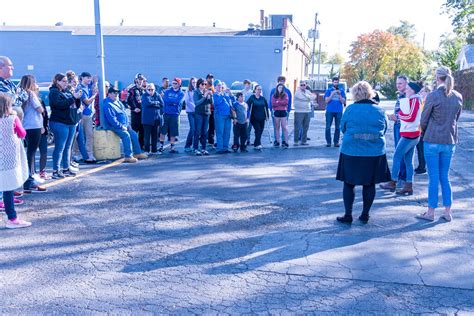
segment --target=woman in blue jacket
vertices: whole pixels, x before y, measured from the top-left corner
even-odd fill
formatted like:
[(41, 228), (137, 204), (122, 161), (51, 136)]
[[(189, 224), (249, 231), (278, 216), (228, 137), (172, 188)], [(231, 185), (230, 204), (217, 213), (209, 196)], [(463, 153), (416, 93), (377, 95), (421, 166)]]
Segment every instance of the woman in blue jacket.
[(369, 212), (375, 197), (375, 184), (390, 181), (391, 177), (387, 161), (385, 147), (385, 135), (388, 124), (384, 110), (377, 106), (376, 102), (372, 100), (375, 94), (368, 82), (360, 81), (352, 89), (354, 104), (348, 106), (341, 119), (341, 130), (344, 134), (341, 149), (336, 179), (344, 182), (343, 195), (345, 210), (345, 216), (337, 217), (337, 221), (350, 224), (353, 220), (352, 215), (353, 204), (355, 197), (355, 185), (363, 185), (363, 210), (359, 218), (360, 222), (367, 223), (369, 219)]
[[(142, 96), (142, 123), (144, 130), (144, 146), (145, 152), (154, 154), (158, 153), (157, 142), (158, 144), (158, 132), (161, 125), (161, 119), (160, 112), (163, 106), (163, 100), (161, 96), (157, 92), (154, 83), (149, 83), (146, 87), (146, 92)], [(150, 149), (150, 138), (151, 140), (151, 152)]]
[(216, 91), (213, 95), (214, 105), (214, 115), (216, 135), (217, 145), (217, 154), (230, 153), (229, 147), (230, 133), (232, 123), (231, 122), (231, 109), (234, 98), (228, 89), (224, 90), (223, 83), (218, 80), (217, 79), (214, 83)]

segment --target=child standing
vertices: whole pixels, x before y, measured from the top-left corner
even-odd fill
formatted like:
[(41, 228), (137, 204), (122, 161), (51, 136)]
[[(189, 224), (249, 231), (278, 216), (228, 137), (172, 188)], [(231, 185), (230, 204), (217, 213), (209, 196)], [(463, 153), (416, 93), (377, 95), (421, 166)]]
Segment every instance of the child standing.
[(235, 112), (235, 116), (233, 119), (233, 125), (234, 143), (232, 147), (235, 153), (240, 148), (240, 152), (248, 152), (246, 148), (247, 137), (248, 121), (247, 112), (248, 114), (248, 105), (244, 102), (244, 98), (243, 93), (239, 92), (236, 95), (237, 100), (232, 107)]
[(0, 93), (0, 191), (3, 191), (3, 198), (8, 219), (6, 223), (6, 228), (19, 228), (31, 226), (31, 223), (18, 218), (15, 210), (14, 201), (14, 190), (22, 185), (28, 177), (28, 167), (26, 159), (26, 154), (21, 139), (25, 137), (26, 133), (18, 117), (12, 110), (12, 101), (11, 97), (4, 93)]

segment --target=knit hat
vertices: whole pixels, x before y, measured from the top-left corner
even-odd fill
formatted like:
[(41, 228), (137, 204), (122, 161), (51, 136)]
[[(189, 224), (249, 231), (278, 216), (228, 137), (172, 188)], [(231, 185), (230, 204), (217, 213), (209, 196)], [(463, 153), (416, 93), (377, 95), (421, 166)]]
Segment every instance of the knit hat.
[(409, 82), (408, 85), (416, 94), (421, 90), (421, 86), (418, 84), (414, 82)]
[(176, 77), (176, 78), (173, 79), (173, 81), (177, 82), (180, 87), (182, 82), (181, 78)]
[(219, 79), (215, 79), (217, 80), (214, 80), (214, 86), (216, 86), (220, 84), (222, 84), (222, 83)]

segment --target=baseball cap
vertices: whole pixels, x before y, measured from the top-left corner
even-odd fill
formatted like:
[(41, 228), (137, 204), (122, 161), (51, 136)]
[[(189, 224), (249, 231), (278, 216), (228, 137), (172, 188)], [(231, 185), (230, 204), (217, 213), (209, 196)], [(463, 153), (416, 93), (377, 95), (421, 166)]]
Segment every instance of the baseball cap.
[(181, 78), (176, 77), (172, 80), (176, 82), (177, 82), (180, 87), (182, 82)]
[(82, 72), (80, 75), (81, 78), (88, 77), (92, 77), (92, 75), (88, 72)]
[(121, 91), (117, 90), (114, 86), (112, 86), (108, 89), (108, 93), (118, 93)]

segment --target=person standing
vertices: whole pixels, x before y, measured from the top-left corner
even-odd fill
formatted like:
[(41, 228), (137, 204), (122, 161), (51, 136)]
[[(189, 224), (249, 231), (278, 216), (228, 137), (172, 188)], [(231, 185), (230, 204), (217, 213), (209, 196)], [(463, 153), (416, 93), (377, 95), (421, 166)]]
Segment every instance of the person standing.
[(215, 93), (213, 94), (214, 106), (214, 114), (216, 137), (217, 144), (216, 153), (219, 154), (230, 153), (229, 147), (231, 124), (231, 109), (233, 101), (233, 95), (232, 98), (229, 90), (224, 91), (223, 84), (218, 80), (214, 81), (215, 87)]
[(274, 124), (275, 132), (274, 134), (275, 136), (274, 146), (276, 147), (280, 146), (280, 127), (282, 130), (282, 148), (288, 148), (288, 126), (287, 121), (288, 111), (289, 95), (285, 91), (284, 83), (279, 83), (271, 97), (272, 101), (271, 102), (273, 109), (272, 115)]
[(421, 127), (424, 132), (424, 151), (428, 172), (429, 179), (428, 192), (428, 210), (416, 217), (427, 220), (433, 221), (435, 210), (438, 206), (438, 186), (441, 185), (443, 205), (445, 209), (441, 218), (447, 221), (452, 221), (452, 205), (453, 199), (451, 186), (449, 178), (449, 169), (456, 145), (459, 141), (458, 132), (458, 121), (461, 114), (463, 101), (461, 94), (453, 89), (454, 85), (454, 80), (449, 68), (443, 66), (436, 69), (436, 77), (437, 89), (427, 96), (421, 119)]
[(6, 56), (0, 56), (0, 91), (8, 94), (12, 99), (12, 108), (17, 114), (20, 120), (24, 119), (23, 118), (22, 104), (28, 100), (28, 93), (15, 85), (10, 79), (13, 75), (13, 71), (14, 69), (12, 61)]
[[(213, 103), (212, 92), (211, 90), (206, 89), (206, 81), (202, 78), (198, 78), (196, 86), (197, 88), (194, 92), (193, 96), (195, 107), (195, 132), (193, 144), (194, 151), (195, 155), (199, 156), (204, 155), (210, 155), (206, 149), (209, 119), (211, 112), (210, 108), (212, 103)], [(201, 149), (199, 149), (199, 143), (201, 143)]]
[[(277, 138), (276, 134), (275, 117), (274, 112), (275, 110), (273, 106), (273, 102), (272, 98), (275, 93), (277, 89), (278, 85), (282, 84), (284, 89), (284, 93), (288, 96), (288, 101), (287, 108), (284, 110), (288, 112), (287, 113), (286, 117), (289, 117), (290, 111), (291, 113), (292, 103), (292, 99), (293, 99), (291, 91), (285, 86), (286, 81), (286, 77), (284, 76), (278, 76), (277, 81), (277, 86), (271, 90), (269, 100), (269, 108), (271, 112), (272, 120), (274, 131), (274, 138), (275, 140), (274, 145), (276, 145), (276, 139), (281, 137), (279, 135)], [(282, 132), (281, 136), (282, 140), (285, 136), (284, 135), (284, 131), (282, 128)], [(281, 116), (278, 120), (281, 122)], [(282, 112), (278, 112), (281, 114), (282, 116)]]
[(149, 83), (146, 88), (146, 92), (142, 96), (142, 122), (144, 130), (144, 149), (146, 153), (150, 153), (155, 154), (160, 153), (157, 148), (159, 129), (161, 125), (161, 110), (164, 105), (163, 98), (157, 93), (154, 83)]
[(141, 73), (137, 73), (134, 80), (134, 85), (128, 91), (127, 99), (127, 103), (130, 109), (131, 113), (131, 126), (133, 130), (137, 133), (140, 145), (143, 150), (144, 144), (144, 132), (142, 122), (141, 120), (142, 116), (141, 112), (142, 110), (142, 95), (144, 94), (144, 90), (143, 83), (146, 79)]
[[(215, 134), (215, 130), (214, 109), (214, 105), (215, 104), (211, 103), (210, 108), (211, 113), (209, 119), (209, 124), (207, 136), (208, 138), (208, 142), (211, 147), (211, 149), (214, 148), (215, 142), (215, 137), (214, 139)], [(214, 81), (214, 75), (209, 73), (206, 77), (206, 89), (211, 91), (213, 93), (215, 92)]]
[(75, 91), (82, 90), (81, 100), (82, 112), (82, 116), (79, 123), (82, 127), (84, 134), (85, 146), (87, 154), (87, 159), (85, 159), (85, 163), (95, 163), (97, 162), (93, 154), (93, 122), (92, 118), (95, 98), (98, 93), (98, 89), (94, 87), (94, 83), (92, 81), (92, 75), (87, 72), (82, 72), (79, 78), (80, 82)]
[(188, 119), (189, 125), (189, 131), (186, 139), (185, 148), (185, 152), (190, 152), (194, 149), (192, 149), (195, 132), (195, 111), (194, 96), (194, 92), (196, 89), (196, 84), (197, 78), (191, 77), (189, 82), (188, 89), (185, 94), (185, 99), (186, 111)]
[[(390, 191), (396, 191), (397, 194), (406, 195), (413, 195), (413, 161), (414, 151), (419, 139), (420, 133), (421, 104), (422, 102), (421, 98), (418, 94), (421, 89), (421, 86), (414, 82), (409, 82), (405, 90), (406, 98), (402, 99), (400, 103), (400, 109), (398, 113), (398, 117), (401, 122), (400, 133), (401, 137), (396, 147), (393, 159), (392, 168), (392, 180), (385, 185), (384, 188), (390, 187)], [(405, 161), (406, 171), (406, 180), (402, 188), (398, 190), (396, 190), (397, 181), (400, 167), (402, 161)]]
[[(396, 78), (396, 85), (398, 93), (397, 100), (394, 109), (394, 113), (388, 116), (389, 120), (394, 121), (393, 133), (394, 139), (394, 145), (396, 149), (401, 137), (400, 132), (401, 125), (400, 120), (398, 116), (400, 109), (400, 101), (406, 97), (406, 88), (408, 84), (408, 77), (401, 75)], [(398, 178), (397, 186), (402, 186), (406, 180), (406, 168), (405, 163), (406, 162), (402, 161), (400, 167), (398, 175), (394, 175)], [(380, 184), (381, 189), (391, 190), (391, 183)]]
[(170, 153), (179, 153), (175, 147), (175, 140), (178, 135), (179, 137), (179, 117), (181, 110), (181, 102), (184, 98), (184, 94), (181, 90), (181, 78), (174, 78), (172, 82), (172, 88), (164, 91), (163, 99), (164, 103), (164, 109), (163, 122), (160, 135), (160, 146), (159, 151), (162, 152), (164, 151), (164, 143), (166, 133), (170, 138)]
[(23, 127), (26, 131), (27, 157), (29, 172), (29, 176), (23, 186), (25, 192), (44, 192), (48, 190), (41, 186), (37, 185), (37, 181), (35, 179), (35, 158), (37, 150), (39, 147), (43, 125), (43, 120), (42, 113), (44, 111), (38, 96), (38, 88), (35, 77), (31, 75), (26, 75), (21, 78), (20, 85), (21, 88), (28, 93), (28, 101), (24, 104), (22, 106), (24, 114), (23, 121)]
[(249, 151), (246, 149), (247, 143), (248, 116), (248, 106), (244, 99), (245, 98), (242, 92), (238, 92), (236, 95), (236, 102), (233, 103), (233, 109), (235, 112), (235, 116), (233, 119), (233, 130), (234, 140), (232, 148), (236, 152), (240, 147), (240, 152), (245, 153)]
[(254, 149), (260, 150), (263, 148), (261, 144), (261, 138), (265, 127), (265, 123), (269, 118), (269, 113), (268, 102), (262, 94), (262, 88), (259, 84), (254, 87), (254, 95), (251, 96), (248, 101), (250, 121), (255, 131), (255, 136)]
[(8, 219), (5, 226), (11, 229), (31, 226), (30, 222), (19, 219), (15, 210), (14, 197), (14, 190), (22, 185), (28, 177), (28, 170), (25, 152), (21, 139), (26, 136), (26, 132), (23, 128), (21, 123), (18, 117), (12, 109), (13, 100), (9, 94), (0, 91), (0, 167), (0, 191), (3, 192), (3, 202)]
[(300, 137), (299, 132), (301, 129), (301, 145), (308, 145), (307, 140), (307, 133), (309, 128), (311, 111), (311, 101), (314, 97), (309, 90), (306, 89), (306, 82), (301, 79), (299, 87), (296, 91), (295, 94), (294, 106), (295, 110), (294, 117), (294, 146), (298, 146), (300, 144), (298, 142)]
[(343, 106), (346, 101), (346, 95), (344, 89), (339, 88), (339, 77), (333, 77), (332, 82), (333, 86), (326, 90), (324, 97), (327, 105), (326, 110), (326, 127), (325, 131), (326, 145), (327, 147), (331, 147), (331, 129), (333, 120), (335, 125), (335, 130), (333, 139), (333, 143), (335, 147), (339, 147), (340, 133), (340, 122), (342, 115), (343, 110)]
[[(417, 145), (416, 146), (417, 157), (418, 161), (418, 165), (416, 169), (415, 170), (415, 174), (422, 174), (426, 173), (426, 162), (425, 160), (423, 147), (424, 147), (423, 135), (423, 131), (421, 131), (421, 133), (419, 141)], [(421, 89), (420, 94), (420, 96), (422, 100), (422, 109), (424, 108), (424, 104), (426, 100), (426, 96), (432, 91), (430, 87), (429, 86), (425, 86)]]
[(387, 119), (384, 110), (377, 105), (373, 98), (375, 94), (368, 82), (362, 81), (355, 84), (352, 90), (354, 103), (348, 106), (341, 120), (341, 127), (343, 134), (342, 145), (339, 159), (336, 179), (344, 182), (343, 193), (345, 212), (344, 216), (336, 218), (338, 222), (349, 224), (353, 221), (352, 214), (355, 195), (355, 186), (359, 185), (363, 186), (362, 192), (363, 200), (363, 209), (359, 219), (362, 223), (367, 223), (369, 219), (369, 213), (375, 197), (376, 191), (375, 184), (390, 180), (391, 178), (385, 151), (385, 135), (388, 125)]

